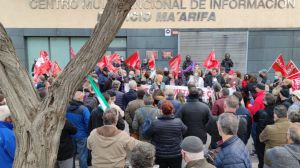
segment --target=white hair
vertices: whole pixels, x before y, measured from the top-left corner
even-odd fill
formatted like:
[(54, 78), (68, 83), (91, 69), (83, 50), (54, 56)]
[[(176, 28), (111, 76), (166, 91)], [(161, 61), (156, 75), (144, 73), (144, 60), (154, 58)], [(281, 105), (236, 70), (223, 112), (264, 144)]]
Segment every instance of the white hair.
[(136, 81), (132, 80), (130, 80), (128, 84), (129, 84), (129, 88), (132, 89), (136, 89), (137, 85)]

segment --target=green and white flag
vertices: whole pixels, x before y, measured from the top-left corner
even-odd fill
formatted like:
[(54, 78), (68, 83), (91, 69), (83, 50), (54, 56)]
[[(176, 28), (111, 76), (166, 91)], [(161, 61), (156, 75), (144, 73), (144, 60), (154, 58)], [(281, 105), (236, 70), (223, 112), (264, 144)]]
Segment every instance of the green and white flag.
[(97, 96), (99, 103), (100, 101), (100, 106), (104, 112), (107, 108), (110, 108), (108, 103), (105, 99), (101, 92), (100, 91), (98, 87), (91, 76), (89, 75), (88, 74), (88, 79), (91, 85), (93, 90), (95, 91), (95, 95)]

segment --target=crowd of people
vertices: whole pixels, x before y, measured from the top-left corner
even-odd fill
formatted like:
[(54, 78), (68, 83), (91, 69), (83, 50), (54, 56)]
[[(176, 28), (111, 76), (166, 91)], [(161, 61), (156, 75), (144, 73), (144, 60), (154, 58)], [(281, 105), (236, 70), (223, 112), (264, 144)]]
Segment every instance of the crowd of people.
[[(300, 90), (292, 91), (292, 81), (284, 78), (279, 72), (275, 72), (274, 81), (271, 81), (266, 70), (261, 70), (258, 77), (254, 74), (242, 74), (232, 69), (234, 64), (227, 53), (220, 69), (214, 68), (203, 72), (198, 64), (189, 70), (185, 70), (194, 63), (188, 55), (183, 65), (183, 70), (177, 75), (170, 72), (168, 68), (152, 70), (148, 69), (147, 64), (143, 64), (141, 70), (128, 69), (125, 65), (117, 65), (119, 69), (118, 73), (114, 73), (105, 68), (96, 67), (94, 72), (90, 74), (98, 85), (100, 90), (108, 104), (110, 108), (104, 109), (101, 105), (88, 79), (84, 81), (81, 88), (78, 88), (67, 108), (65, 125), (62, 132), (57, 159), (57, 166), (61, 168), (74, 168), (78, 159), (80, 168), (86, 168), (90, 165), (96, 168), (122, 168), (130, 166), (134, 168), (150, 168), (154, 167), (167, 168), (213, 168), (252, 168), (251, 155), (256, 155), (259, 161), (258, 168), (279, 168), (283, 167), (300, 168)], [(6, 104), (4, 95), (0, 94), (0, 163), (6, 167), (12, 167), (15, 148), (15, 141), (9, 109)], [(47, 91), (51, 86), (54, 78), (43, 74), (36, 85), (37, 91), (42, 98), (47, 95)], [(188, 87), (188, 95), (177, 93), (165, 85), (182, 86)], [(211, 88), (214, 92), (207, 101), (203, 99), (203, 87)], [(252, 137), (254, 150), (249, 152), (247, 145)], [(145, 89), (144, 85), (150, 85), (150, 90)], [(125, 131), (127, 126), (129, 131)]]

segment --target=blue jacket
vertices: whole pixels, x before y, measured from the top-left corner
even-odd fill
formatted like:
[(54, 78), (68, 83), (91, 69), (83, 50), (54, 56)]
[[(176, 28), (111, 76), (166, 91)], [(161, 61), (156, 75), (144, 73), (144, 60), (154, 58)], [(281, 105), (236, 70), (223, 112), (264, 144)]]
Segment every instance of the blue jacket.
[[(175, 116), (176, 114), (181, 107), (181, 103), (179, 101), (175, 100), (174, 101), (174, 97), (171, 97), (169, 96), (165, 99), (171, 102), (175, 110)], [(159, 101), (158, 105), (157, 105), (160, 110), (161, 108), (161, 106), (164, 101), (165, 100), (160, 100), (162, 101)]]
[(88, 109), (88, 108), (83, 105), (83, 102), (80, 102), (72, 100), (67, 110), (66, 117), (70, 123), (74, 125), (77, 129), (77, 133), (71, 137), (79, 140), (82, 139), (87, 138), (89, 134), (88, 133), (88, 126), (90, 117), (90, 113)]
[(160, 117), (159, 116), (157, 120), (152, 121), (151, 126), (147, 132), (147, 137), (151, 137), (152, 138), (151, 142), (156, 148), (156, 157), (163, 158), (177, 158), (181, 157), (181, 149), (180, 145), (183, 139), (183, 136), (187, 130), (187, 128), (179, 118), (175, 118), (174, 116), (166, 116), (164, 115)]
[(217, 156), (214, 162), (214, 165), (218, 168), (250, 168), (252, 167), (249, 153), (247, 148), (244, 144), (237, 136), (233, 136), (233, 137), (224, 142), (220, 147), (221, 147), (221, 150)]
[(123, 96), (123, 106), (126, 110), (126, 108), (129, 102), (137, 99), (137, 92), (134, 90), (130, 89), (129, 92), (125, 93)]
[(13, 125), (9, 123), (0, 121), (0, 163), (1, 167), (6, 168), (12, 168), (14, 159), (16, 145), (15, 142), (15, 136), (13, 130)]

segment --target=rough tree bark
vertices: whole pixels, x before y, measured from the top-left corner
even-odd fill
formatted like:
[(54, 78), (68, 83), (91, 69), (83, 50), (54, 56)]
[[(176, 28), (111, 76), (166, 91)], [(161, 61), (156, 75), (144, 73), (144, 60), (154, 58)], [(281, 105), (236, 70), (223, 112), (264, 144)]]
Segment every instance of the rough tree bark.
[(17, 148), (14, 165), (15, 168), (53, 168), (55, 162), (58, 149), (61, 131), (65, 122), (65, 114), (68, 103), (74, 93), (81, 83), (85, 76), (91, 71), (103, 54), (115, 36), (125, 19), (132, 6), (136, 0), (109, 0), (105, 8), (100, 20), (96, 25), (93, 33), (90, 38), (78, 53), (76, 59), (69, 62), (69, 63), (60, 76), (55, 80), (53, 85), (49, 90), (47, 97), (41, 101), (34, 88), (28, 73), (21, 64), (17, 56), (11, 41), (1, 23), (0, 24), (0, 74), (1, 76), (0, 85), (8, 101), (8, 105), (12, 113), (13, 120), (15, 127), (15, 133), (17, 141)]

